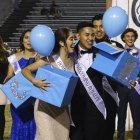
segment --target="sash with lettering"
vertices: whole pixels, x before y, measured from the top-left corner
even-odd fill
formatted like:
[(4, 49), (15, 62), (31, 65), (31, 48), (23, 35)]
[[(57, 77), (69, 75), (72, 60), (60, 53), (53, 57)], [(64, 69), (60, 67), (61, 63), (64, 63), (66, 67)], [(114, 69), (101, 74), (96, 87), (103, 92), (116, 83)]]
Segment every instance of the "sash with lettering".
[(64, 65), (64, 64), (61, 59), (58, 55), (53, 55), (53, 58), (59, 69), (63, 70), (67, 70)]
[(83, 70), (81, 66), (76, 59), (75, 68), (75, 69), (79, 77), (87, 92), (90, 97), (98, 109), (102, 114), (104, 117), (105, 120), (107, 115), (107, 114), (105, 105), (103, 100), (99, 94), (97, 90), (90, 79), (86, 72), (86, 71)]
[(9, 64), (10, 63), (11, 64), (15, 74), (19, 73), (21, 70), (21, 69), (17, 60), (15, 54), (14, 54), (8, 57)]
[(106, 77), (107, 76), (103, 76), (102, 81), (103, 89), (113, 98), (117, 105), (118, 107), (119, 105), (119, 101), (118, 94), (113, 90)]

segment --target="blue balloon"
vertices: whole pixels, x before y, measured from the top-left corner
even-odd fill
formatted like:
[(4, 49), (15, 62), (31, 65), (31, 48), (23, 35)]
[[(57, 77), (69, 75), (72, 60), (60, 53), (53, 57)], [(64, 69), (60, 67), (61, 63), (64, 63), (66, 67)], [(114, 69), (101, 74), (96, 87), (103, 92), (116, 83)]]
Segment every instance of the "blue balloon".
[(107, 10), (106, 11), (103, 16), (103, 27), (106, 34), (111, 38), (111, 37), (115, 37), (122, 33), (126, 28), (128, 24), (128, 14), (127, 16), (126, 11), (121, 8), (117, 6), (113, 6), (115, 7), (112, 7)]
[(33, 49), (38, 53), (44, 56), (46, 56), (50, 55), (54, 47), (55, 41), (54, 33), (53, 32), (51, 28), (45, 25), (39, 25), (35, 26), (32, 30), (30, 34), (30, 42)]

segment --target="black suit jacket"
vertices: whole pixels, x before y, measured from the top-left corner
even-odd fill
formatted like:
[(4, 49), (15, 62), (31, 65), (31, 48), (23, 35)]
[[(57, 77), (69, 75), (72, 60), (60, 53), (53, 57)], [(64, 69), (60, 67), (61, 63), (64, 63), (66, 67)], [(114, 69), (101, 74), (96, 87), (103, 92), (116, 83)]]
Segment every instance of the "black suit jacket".
[[(94, 118), (92, 117), (102, 118), (103, 120), (103, 116), (99, 111), (89, 96), (85, 88), (80, 80), (79, 78), (79, 80), (75, 90), (71, 103), (71, 108), (72, 118), (75, 124), (77, 124), (77, 125), (83, 122), (84, 122), (85, 117), (87, 118), (89, 117)], [(105, 97), (106, 93), (108, 95), (104, 89), (103, 90), (102, 83), (102, 79), (104, 75), (101, 73), (97, 71), (92, 68), (89, 68), (87, 71), (87, 73), (90, 79), (94, 85), (100, 95), (104, 101), (106, 100)], [(110, 84), (114, 91), (116, 91), (118, 87), (118, 83), (110, 78), (111, 77), (107, 77), (108, 80)], [(94, 59), (99, 50), (97, 48), (93, 47), (93, 62), (94, 60)], [(75, 51), (78, 56), (78, 43), (75, 47)], [(112, 97), (111, 98), (110, 96), (111, 100), (113, 100)]]
[[(100, 113), (90, 98), (85, 88), (79, 78), (73, 97), (71, 103), (71, 108), (72, 120), (73, 120), (75, 125), (80, 125), (84, 123), (85, 119), (85, 118), (90, 117), (99, 117), (103, 118), (102, 114)], [(97, 71), (91, 68), (90, 67), (87, 71), (87, 73), (89, 77), (99, 93), (102, 98), (104, 98), (104, 91), (101, 84), (102, 84), (102, 79), (103, 75)], [(93, 47), (93, 60), (96, 56), (97, 51), (98, 53), (98, 49), (97, 49)], [(75, 47), (75, 51), (78, 56), (78, 43)]]

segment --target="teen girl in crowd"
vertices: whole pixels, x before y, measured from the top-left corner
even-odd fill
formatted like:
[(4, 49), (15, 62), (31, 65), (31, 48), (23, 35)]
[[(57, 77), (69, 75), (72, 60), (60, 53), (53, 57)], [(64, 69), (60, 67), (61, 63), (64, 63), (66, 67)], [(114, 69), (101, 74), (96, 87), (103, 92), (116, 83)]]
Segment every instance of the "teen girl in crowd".
[[(15, 108), (11, 103), (10, 110), (11, 110), (12, 122), (11, 131), (10, 140), (34, 140), (36, 129), (35, 123), (34, 120), (34, 108), (32, 104), (28, 105), (25, 107)], [(9, 62), (11, 62), (11, 60), (17, 62), (17, 66), (16, 67), (11, 64), (13, 63), (9, 64), (9, 66), (7, 76), (5, 80), (6, 81), (13, 76), (19, 72), (25, 67), (31, 63), (34, 62), (37, 57), (37, 53), (32, 49), (29, 39), (30, 33), (32, 31), (28, 30), (27, 30), (21, 35), (20, 40), (20, 44), (22, 51), (12, 55), (8, 58)]]

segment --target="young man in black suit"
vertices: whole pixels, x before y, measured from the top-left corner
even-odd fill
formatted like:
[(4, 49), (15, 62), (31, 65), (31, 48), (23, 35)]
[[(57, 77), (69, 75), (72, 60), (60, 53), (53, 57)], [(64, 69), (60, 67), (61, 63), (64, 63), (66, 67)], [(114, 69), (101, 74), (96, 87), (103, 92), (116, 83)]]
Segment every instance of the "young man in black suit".
[[(90, 67), (95, 57), (98, 50), (93, 47), (93, 42), (95, 38), (95, 32), (92, 24), (87, 22), (80, 22), (77, 27), (77, 37), (79, 41), (76, 45), (75, 47), (76, 55), (77, 58), (75, 66), (75, 70), (80, 80), (79, 80), (72, 99), (71, 106), (71, 114), (74, 125), (74, 127), (71, 127), (70, 135), (70, 139), (72, 140), (113, 140), (112, 138), (108, 139), (108, 133), (111, 133), (110, 132), (106, 130), (106, 117), (108, 114), (106, 107), (105, 99), (104, 97), (106, 92), (103, 87), (102, 85), (102, 81), (103, 75)], [(116, 109), (117, 109), (117, 105), (115, 104)]]

